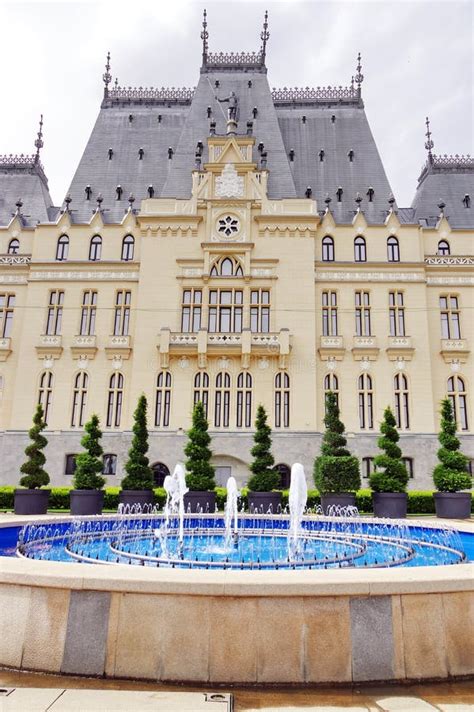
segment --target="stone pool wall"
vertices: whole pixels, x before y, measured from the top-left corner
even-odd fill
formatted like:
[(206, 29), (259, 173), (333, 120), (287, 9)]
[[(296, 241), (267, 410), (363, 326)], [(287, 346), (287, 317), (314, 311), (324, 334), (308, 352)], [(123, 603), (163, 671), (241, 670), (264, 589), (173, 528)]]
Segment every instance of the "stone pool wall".
[(295, 684), (348, 683), (375, 681), (437, 679), (474, 675), (474, 565), (410, 569), (299, 571), (191, 571), (47, 562), (2, 558), (0, 568), (0, 667), (81, 675), (199, 683)]

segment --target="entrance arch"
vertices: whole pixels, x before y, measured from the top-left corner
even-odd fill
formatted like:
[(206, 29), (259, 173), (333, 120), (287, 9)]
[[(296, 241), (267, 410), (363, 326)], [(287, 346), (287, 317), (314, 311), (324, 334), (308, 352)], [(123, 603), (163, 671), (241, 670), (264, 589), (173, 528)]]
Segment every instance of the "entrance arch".
[(154, 485), (156, 487), (163, 487), (164, 480), (166, 476), (170, 474), (169, 468), (164, 463), (156, 462), (151, 465), (152, 473), (153, 471)]

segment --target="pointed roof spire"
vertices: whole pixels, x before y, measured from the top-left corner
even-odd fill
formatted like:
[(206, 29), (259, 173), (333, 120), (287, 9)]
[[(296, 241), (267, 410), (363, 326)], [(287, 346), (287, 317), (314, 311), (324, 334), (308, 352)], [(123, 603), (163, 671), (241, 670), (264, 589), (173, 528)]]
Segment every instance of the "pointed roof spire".
[(202, 40), (202, 55), (203, 65), (205, 65), (207, 61), (208, 51), (208, 42), (209, 34), (207, 30), (207, 12), (204, 8), (203, 13), (202, 30), (200, 36)]
[(110, 62), (111, 54), (110, 56), (110, 51), (108, 51), (106, 60), (105, 71), (102, 77), (104, 84), (104, 98), (108, 97), (109, 85), (112, 80), (112, 76), (110, 72), (111, 67)]
[(357, 57), (357, 61), (358, 63), (356, 69), (355, 82), (357, 85), (357, 92), (360, 99), (361, 96), (361, 85), (364, 79), (364, 75), (361, 72), (362, 68), (361, 61), (361, 53), (359, 52)]
[(43, 141), (43, 135), (42, 131), (43, 123), (43, 116), (41, 113), (40, 117), (39, 128), (37, 135), (37, 138), (34, 143), (36, 150), (34, 161), (35, 164), (39, 163), (40, 151), (44, 144)]
[(429, 117), (426, 117), (425, 125), (427, 130), (425, 134), (427, 139), (425, 143), (425, 148), (428, 152), (428, 161), (431, 165), (433, 162), (433, 157), (432, 150), (434, 147), (434, 143), (431, 137), (430, 124)]
[(260, 36), (262, 41), (261, 54), (262, 64), (265, 65), (266, 50), (266, 46), (268, 39), (269, 41), (270, 34), (268, 30), (268, 10), (266, 10), (264, 17), (263, 29)]

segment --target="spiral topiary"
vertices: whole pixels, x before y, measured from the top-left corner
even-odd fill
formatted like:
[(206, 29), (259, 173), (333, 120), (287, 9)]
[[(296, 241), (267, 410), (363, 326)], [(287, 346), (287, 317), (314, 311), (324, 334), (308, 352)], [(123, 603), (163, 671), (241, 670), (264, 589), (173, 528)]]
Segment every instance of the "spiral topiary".
[(25, 449), (25, 454), (29, 459), (21, 466), (20, 471), (25, 475), (20, 480), (20, 485), (29, 489), (38, 489), (48, 484), (50, 480), (48, 473), (43, 468), (46, 458), (42, 451), (46, 446), (48, 442), (46, 438), (41, 434), (46, 426), (44, 419), (44, 413), (41, 404), (38, 404), (33, 418), (33, 426), (29, 431), (29, 435), (31, 442)]
[(409, 476), (406, 468), (402, 460), (402, 451), (398, 445), (399, 435), (396, 426), (396, 419), (390, 407), (387, 407), (384, 412), (384, 418), (380, 426), (381, 435), (378, 440), (378, 446), (385, 454), (377, 455), (374, 459), (375, 470), (370, 476), (370, 486), (374, 492), (379, 492), (402, 493), (406, 491)]
[(84, 426), (85, 434), (81, 440), (81, 444), (85, 451), (77, 455), (75, 459), (76, 467), (73, 480), (75, 489), (82, 490), (102, 489), (105, 484), (106, 480), (101, 474), (103, 468), (103, 464), (102, 460), (103, 450), (100, 443), (102, 433), (99, 427), (99, 419), (95, 413)]
[(467, 471), (468, 458), (459, 451), (460, 446), (460, 442), (456, 436), (456, 422), (453, 411), (452, 404), (449, 398), (444, 398), (441, 403), (441, 430), (438, 436), (438, 439), (442, 447), (437, 452), (439, 463), (435, 468), (433, 472), (433, 477), (434, 483), (438, 491), (455, 493), (461, 490), (470, 489), (472, 485), (472, 480), (471, 476)]
[(253, 475), (249, 480), (248, 485), (249, 490), (253, 492), (269, 492), (278, 487), (280, 483), (280, 476), (278, 472), (273, 469), (274, 463), (274, 459), (271, 450), (271, 429), (267, 422), (267, 415), (263, 405), (259, 405), (257, 409), (254, 438), (254, 445), (251, 450), (253, 458), (250, 468)]

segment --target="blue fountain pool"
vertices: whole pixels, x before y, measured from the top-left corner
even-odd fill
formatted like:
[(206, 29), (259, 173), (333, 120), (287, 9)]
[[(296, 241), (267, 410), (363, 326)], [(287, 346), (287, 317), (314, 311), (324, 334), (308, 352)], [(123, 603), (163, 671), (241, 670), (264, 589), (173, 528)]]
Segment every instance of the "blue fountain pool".
[(226, 537), (224, 519), (221, 515), (205, 516), (185, 515), (183, 535), (180, 539), (178, 517), (171, 517), (167, 523), (162, 515), (130, 515), (109, 518), (104, 517), (45, 524), (37, 523), (24, 528), (16, 527), (0, 528), (0, 555), (74, 563), (94, 563), (206, 569), (314, 569), (360, 567), (404, 567), (458, 564), (474, 560), (474, 534), (461, 532), (443, 525), (425, 526), (410, 526), (408, 522), (386, 522), (357, 518), (325, 519), (321, 518), (305, 519), (296, 539), (289, 537), (289, 519), (284, 516), (240, 516), (237, 534), (232, 533)]

